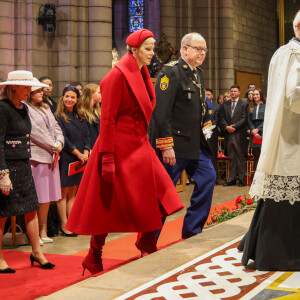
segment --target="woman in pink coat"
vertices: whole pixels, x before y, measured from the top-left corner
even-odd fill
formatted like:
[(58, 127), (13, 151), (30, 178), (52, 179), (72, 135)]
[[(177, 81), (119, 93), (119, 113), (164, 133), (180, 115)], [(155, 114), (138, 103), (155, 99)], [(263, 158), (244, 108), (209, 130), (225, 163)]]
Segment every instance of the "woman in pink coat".
[[(64, 143), (64, 137), (61, 129), (51, 111), (49, 106), (43, 102), (43, 91), (41, 87), (37, 86), (33, 86), (29, 97), (26, 103), (28, 107), (28, 112), (31, 122), (31, 133), (30, 140), (31, 156), (30, 160), (32, 173), (38, 198), (39, 206), (38, 212), (40, 243), (42, 245), (46, 243), (51, 243), (54, 241), (47, 236), (47, 219), (50, 203), (55, 202), (61, 199), (61, 187), (59, 169), (57, 160), (60, 152), (62, 150)], [(35, 78), (38, 83), (39, 81)]]
[(103, 270), (101, 256), (105, 238), (109, 232), (141, 232), (136, 245), (139, 250), (151, 253), (157, 250), (156, 246), (155, 231), (162, 228), (161, 218), (171, 214), (183, 208), (182, 203), (170, 178), (157, 157), (148, 140), (147, 134), (149, 121), (156, 102), (154, 88), (147, 67), (150, 63), (153, 55), (154, 43), (153, 33), (148, 30), (142, 29), (133, 33), (127, 38), (128, 52), (101, 82), (100, 86), (102, 97), (100, 133), (92, 152), (78, 191), (75, 202), (68, 220), (67, 229), (78, 234), (92, 235), (89, 253), (83, 262), (83, 268), (94, 274)]

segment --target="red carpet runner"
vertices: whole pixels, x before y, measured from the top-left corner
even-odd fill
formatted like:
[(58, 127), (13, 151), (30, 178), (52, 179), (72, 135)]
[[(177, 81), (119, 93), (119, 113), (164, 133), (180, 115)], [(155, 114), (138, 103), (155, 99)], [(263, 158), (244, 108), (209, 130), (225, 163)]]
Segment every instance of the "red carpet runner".
[[(90, 277), (88, 270), (83, 278), (82, 273), (82, 266), (81, 268), (82, 257), (86, 254), (88, 250), (83, 251), (72, 255), (62, 255), (46, 254), (47, 259), (56, 265), (55, 269), (51, 270), (42, 270), (39, 266), (31, 267), (29, 257), (30, 253), (16, 251), (4, 250), (3, 252), (6, 262), (17, 271), (15, 274), (0, 274), (0, 299), (11, 300), (23, 300), (35, 299), (39, 297), (48, 295)], [(106, 243), (103, 252), (104, 273), (139, 258), (139, 251), (135, 248), (136, 234), (131, 235)], [(180, 218), (165, 224), (158, 243), (159, 250), (175, 243), (181, 241), (181, 229), (184, 218)], [(234, 200), (212, 207), (211, 213), (215, 213), (215, 208), (219, 209), (223, 207), (228, 207), (231, 211), (235, 206), (235, 198)]]

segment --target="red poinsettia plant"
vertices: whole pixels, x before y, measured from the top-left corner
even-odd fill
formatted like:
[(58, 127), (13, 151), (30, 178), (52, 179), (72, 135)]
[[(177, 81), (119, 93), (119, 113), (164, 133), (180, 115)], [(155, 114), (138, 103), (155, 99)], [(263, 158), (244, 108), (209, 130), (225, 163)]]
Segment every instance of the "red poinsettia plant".
[(238, 196), (235, 200), (235, 209), (231, 210), (225, 207), (221, 208), (221, 212), (216, 209), (215, 208), (215, 213), (211, 215), (211, 222), (208, 222), (206, 226), (211, 226), (225, 221), (235, 217), (239, 215), (249, 211), (255, 209), (257, 205), (257, 203), (255, 199), (250, 197), (249, 193), (248, 195), (240, 196), (242, 195)]

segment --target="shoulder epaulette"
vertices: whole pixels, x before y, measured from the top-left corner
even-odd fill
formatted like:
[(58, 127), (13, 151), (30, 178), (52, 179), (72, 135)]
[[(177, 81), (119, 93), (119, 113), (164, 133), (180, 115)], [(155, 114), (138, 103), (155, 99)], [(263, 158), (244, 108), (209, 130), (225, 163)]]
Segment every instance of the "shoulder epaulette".
[(172, 61), (164, 65), (166, 66), (173, 67), (178, 64), (178, 60), (176, 61)]

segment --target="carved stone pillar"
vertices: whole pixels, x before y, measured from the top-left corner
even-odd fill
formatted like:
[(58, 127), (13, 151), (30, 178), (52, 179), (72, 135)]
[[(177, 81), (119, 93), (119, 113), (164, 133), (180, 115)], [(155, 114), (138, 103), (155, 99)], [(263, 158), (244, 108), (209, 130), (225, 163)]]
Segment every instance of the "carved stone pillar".
[(160, 17), (161, 33), (164, 33), (166, 37), (168, 42), (174, 47), (176, 47), (177, 43), (176, 30), (176, 0), (165, 0), (160, 2)]
[(219, 51), (219, 89), (222, 94), (226, 91), (229, 91), (230, 86), (235, 83), (234, 64), (234, 53), (233, 49), (234, 45), (233, 28), (233, 5), (232, 0), (219, 0), (219, 22), (218, 26), (219, 38), (219, 43), (218, 47)]
[(99, 82), (108, 72), (111, 68), (112, 64), (112, 0), (89, 0), (89, 23), (88, 27), (89, 31), (88, 48), (89, 53), (88, 66), (88, 78), (89, 82)]

